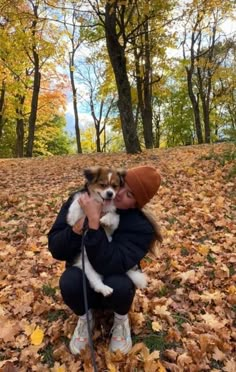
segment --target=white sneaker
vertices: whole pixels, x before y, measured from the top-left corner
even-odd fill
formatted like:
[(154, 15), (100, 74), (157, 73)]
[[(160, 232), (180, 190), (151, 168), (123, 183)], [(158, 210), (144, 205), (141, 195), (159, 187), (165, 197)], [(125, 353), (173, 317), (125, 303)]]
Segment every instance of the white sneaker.
[(132, 347), (132, 343), (131, 334), (129, 323), (129, 319), (128, 318), (124, 320), (114, 319), (114, 323), (111, 331), (112, 333), (111, 342), (110, 340), (109, 350), (112, 352), (119, 350), (124, 354), (126, 354), (130, 351)]
[[(74, 331), (73, 335), (69, 344), (69, 348), (72, 354), (76, 355), (79, 354), (81, 350), (85, 349), (86, 347), (89, 343), (88, 339), (89, 335), (88, 334), (87, 321), (88, 320), (79, 318), (77, 325)], [(93, 316), (89, 322), (91, 332), (92, 331), (94, 326), (94, 321)]]

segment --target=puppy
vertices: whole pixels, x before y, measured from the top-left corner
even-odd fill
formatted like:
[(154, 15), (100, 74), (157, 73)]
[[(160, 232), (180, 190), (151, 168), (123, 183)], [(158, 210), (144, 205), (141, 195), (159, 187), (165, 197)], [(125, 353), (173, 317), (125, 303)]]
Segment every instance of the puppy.
[[(83, 211), (78, 202), (80, 197), (83, 192), (87, 192), (96, 200), (102, 203), (103, 207), (102, 211), (103, 215), (100, 220), (102, 226), (103, 226), (109, 241), (111, 241), (113, 232), (115, 231), (119, 224), (119, 216), (116, 212), (116, 209), (113, 201), (119, 189), (124, 183), (125, 172), (109, 168), (93, 167), (94, 168), (85, 169), (84, 174), (86, 181), (85, 186), (83, 190), (75, 194), (72, 204), (70, 205), (67, 217), (67, 221), (70, 226), (73, 226), (80, 218), (84, 217)], [(85, 248), (85, 273), (91, 286), (96, 292), (101, 293), (105, 296), (112, 295), (113, 289), (102, 282), (102, 276), (96, 272), (88, 260)], [(126, 273), (134, 283), (137, 288), (144, 288), (146, 285), (146, 276), (141, 271), (132, 269)], [(82, 257), (81, 253), (74, 265), (82, 269)]]

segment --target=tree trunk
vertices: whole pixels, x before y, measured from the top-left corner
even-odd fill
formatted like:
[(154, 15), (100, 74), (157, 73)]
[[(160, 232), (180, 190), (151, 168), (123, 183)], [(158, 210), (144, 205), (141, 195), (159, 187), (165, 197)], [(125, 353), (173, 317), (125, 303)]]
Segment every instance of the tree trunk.
[(39, 59), (39, 55), (37, 49), (37, 44), (35, 40), (35, 36), (37, 31), (38, 11), (38, 5), (34, 5), (33, 9), (34, 9), (35, 20), (32, 23), (32, 29), (33, 49), (33, 53), (34, 73), (33, 90), (31, 102), (31, 109), (28, 126), (28, 138), (26, 152), (26, 156), (31, 158), (33, 154), (33, 150), (35, 131), (37, 117), (38, 101), (40, 87), (41, 75), (40, 70)]
[(38, 54), (34, 51), (34, 56), (35, 68), (34, 75), (33, 92), (31, 102), (31, 110), (29, 120), (28, 139), (26, 152), (26, 156), (28, 157), (32, 157), (33, 153), (33, 148), (35, 132), (36, 122), (37, 118), (38, 100), (40, 88), (41, 74), (39, 70), (39, 58)]
[(111, 3), (106, 1), (105, 14), (105, 30), (107, 47), (109, 56), (115, 76), (118, 93), (118, 107), (120, 114), (123, 135), (127, 153), (134, 153), (141, 152), (141, 150), (137, 134), (137, 130), (134, 119), (132, 108), (131, 91), (126, 68), (125, 45), (120, 45), (119, 36), (116, 29), (117, 23), (116, 12), (117, 14), (117, 1)]
[(75, 52), (73, 50), (70, 54), (70, 78), (72, 90), (73, 102), (73, 106), (75, 122), (75, 131), (76, 135), (77, 151), (78, 153), (82, 153), (82, 149), (81, 142), (80, 134), (79, 121), (77, 103), (77, 91), (75, 86), (74, 75), (74, 56)]
[(4, 79), (2, 82), (2, 86), (0, 90), (1, 94), (0, 95), (0, 138), (2, 137), (3, 133), (4, 120), (3, 113), (4, 109), (5, 93), (6, 91), (5, 82)]
[(209, 104), (209, 102), (205, 101), (203, 102), (202, 103), (203, 113), (204, 127), (205, 141), (206, 143), (210, 143), (211, 138), (210, 121)]
[(24, 128), (23, 109), (23, 105), (25, 100), (25, 96), (22, 96), (18, 95), (18, 106), (16, 109), (17, 118), (16, 123), (16, 157), (23, 157), (24, 155)]
[(96, 151), (98, 152), (102, 152), (101, 147), (100, 135), (99, 131), (99, 127), (96, 127)]
[(202, 107), (203, 113), (204, 130), (205, 138), (205, 143), (210, 143), (211, 136), (210, 123), (210, 103), (211, 83), (211, 74), (208, 68), (207, 70), (208, 78), (204, 87), (204, 80), (202, 74), (205, 75), (206, 71), (201, 68), (198, 67), (197, 70), (198, 83), (199, 87), (199, 92), (201, 100)]
[(152, 111), (152, 84), (151, 71), (150, 50), (149, 35), (148, 24), (148, 20), (146, 16), (146, 21), (144, 25), (144, 31), (145, 43), (144, 47), (145, 59), (144, 67), (145, 65), (144, 82), (144, 92), (143, 90), (144, 98), (144, 106), (143, 119), (144, 135), (145, 145), (147, 149), (153, 148), (153, 139), (152, 116), (153, 118)]
[(193, 110), (194, 119), (196, 131), (198, 142), (200, 144), (204, 143), (203, 142), (202, 130), (201, 125), (200, 114), (199, 105), (197, 100), (193, 91), (192, 80), (192, 72), (191, 67), (189, 70), (186, 66), (187, 77), (188, 89), (188, 93), (192, 104)]
[(160, 146), (160, 122), (158, 118), (155, 122), (154, 120), (155, 128), (155, 142), (154, 144), (155, 148), (159, 148)]

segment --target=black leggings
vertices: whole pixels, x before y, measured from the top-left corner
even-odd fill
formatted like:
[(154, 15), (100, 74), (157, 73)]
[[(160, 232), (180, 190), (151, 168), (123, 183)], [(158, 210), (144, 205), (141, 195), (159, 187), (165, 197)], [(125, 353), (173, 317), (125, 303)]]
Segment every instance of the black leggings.
[[(113, 288), (113, 294), (105, 298), (102, 294), (96, 292), (91, 288), (86, 277), (87, 289), (88, 305), (89, 309), (111, 309), (115, 312), (122, 315), (127, 314), (131, 306), (135, 293), (135, 287), (129, 276), (125, 275), (113, 275), (105, 277), (104, 276), (103, 283)], [(60, 279), (60, 287), (62, 296), (65, 303), (75, 314), (80, 315), (86, 314), (85, 313), (83, 290), (82, 272), (79, 268), (72, 266), (65, 270)]]

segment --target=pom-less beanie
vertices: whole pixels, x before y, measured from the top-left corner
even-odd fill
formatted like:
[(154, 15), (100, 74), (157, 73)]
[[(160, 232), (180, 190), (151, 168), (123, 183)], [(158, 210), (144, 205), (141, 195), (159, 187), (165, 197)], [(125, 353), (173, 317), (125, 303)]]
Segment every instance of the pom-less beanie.
[(149, 202), (156, 193), (160, 187), (161, 179), (160, 175), (154, 167), (144, 165), (146, 166), (141, 166), (133, 168), (127, 170), (125, 178), (125, 182), (127, 183), (131, 190), (137, 202), (139, 208), (142, 208), (145, 204)]

